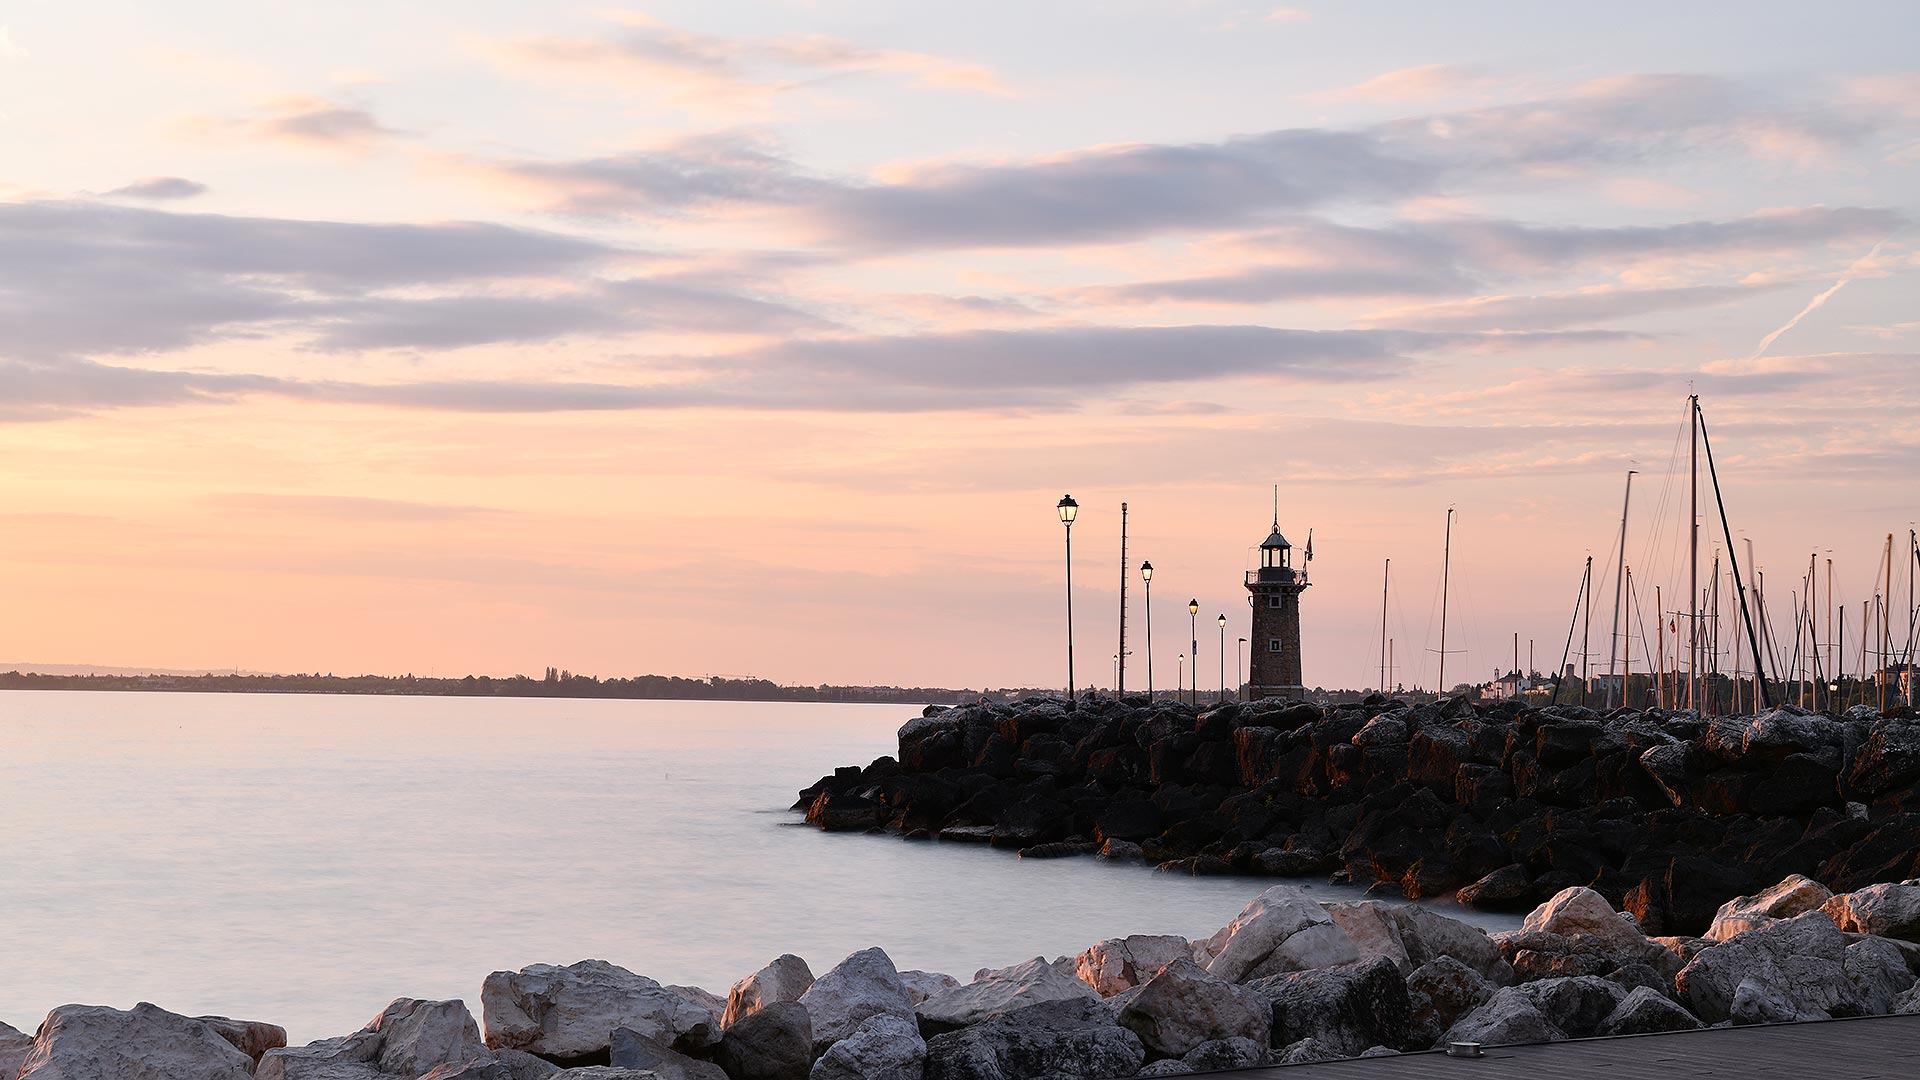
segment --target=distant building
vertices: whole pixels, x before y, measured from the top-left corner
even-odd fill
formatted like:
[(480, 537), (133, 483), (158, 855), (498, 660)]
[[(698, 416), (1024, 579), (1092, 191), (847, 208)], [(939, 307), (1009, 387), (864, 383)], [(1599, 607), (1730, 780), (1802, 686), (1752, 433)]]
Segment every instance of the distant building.
[[(1280, 532), (1276, 515), (1270, 535), (1260, 546), (1260, 566), (1246, 572), (1244, 584), (1250, 595), (1251, 615), (1249, 682), (1247, 692), (1249, 700), (1273, 697), (1299, 700), (1304, 697), (1300, 629), (1300, 595), (1309, 584), (1305, 567), (1295, 568), (1292, 563), (1292, 546)], [(1311, 560), (1311, 542), (1305, 558)]]
[(1541, 690), (1549, 685), (1549, 681), (1533, 674), (1524, 674), (1517, 670), (1498, 675), (1491, 681), (1480, 688), (1482, 697), (1491, 700), (1518, 698)]

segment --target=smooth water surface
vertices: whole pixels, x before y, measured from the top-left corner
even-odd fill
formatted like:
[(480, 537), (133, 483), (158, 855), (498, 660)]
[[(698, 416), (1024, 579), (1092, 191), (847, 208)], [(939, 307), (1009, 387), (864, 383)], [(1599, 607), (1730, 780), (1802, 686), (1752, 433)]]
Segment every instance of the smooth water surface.
[[(478, 1015), (480, 982), (492, 970), (601, 957), (664, 982), (698, 984), (718, 993), (782, 951), (802, 954), (818, 973), (858, 948), (882, 945), (899, 965), (955, 973), (1077, 951), (1102, 938), (1130, 933), (1211, 934), (1263, 886), (1253, 879), (1178, 878), (1092, 859), (1025, 861), (986, 847), (819, 833), (787, 810), (797, 791), (833, 768), (895, 752), (895, 730), (917, 710), (889, 705), (0, 691), (0, 1019), (30, 1032), (49, 1008), (69, 1001), (127, 1007), (143, 999), (185, 1014), (215, 1013), (283, 1024), (295, 1044), (356, 1029), (395, 997), (464, 998)], [(1313, 886), (1326, 899), (1355, 897), (1360, 890)]]

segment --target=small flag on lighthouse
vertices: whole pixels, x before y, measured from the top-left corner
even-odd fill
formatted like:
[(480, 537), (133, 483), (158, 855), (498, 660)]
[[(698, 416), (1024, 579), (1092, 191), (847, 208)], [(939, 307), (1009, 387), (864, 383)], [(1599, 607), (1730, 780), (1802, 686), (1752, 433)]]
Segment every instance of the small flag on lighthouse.
[(1304, 555), (1306, 563), (1312, 561), (1313, 557), (1312, 535), (1313, 531), (1310, 527)]

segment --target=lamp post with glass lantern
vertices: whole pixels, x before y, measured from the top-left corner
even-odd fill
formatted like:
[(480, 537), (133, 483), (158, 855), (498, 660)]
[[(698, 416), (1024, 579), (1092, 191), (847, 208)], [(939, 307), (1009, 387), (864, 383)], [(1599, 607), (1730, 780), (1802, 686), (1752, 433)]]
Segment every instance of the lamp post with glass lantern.
[(1195, 666), (1188, 684), (1190, 703), (1197, 708), (1197, 679), (1198, 663), (1197, 640), (1197, 614), (1199, 607), (1196, 599), (1190, 599), (1188, 607), (1190, 618), (1190, 650)]
[(1150, 705), (1153, 699), (1151, 593), (1150, 585), (1153, 571), (1150, 561), (1143, 561), (1140, 570), (1144, 588), (1146, 629), (1147, 657), (1146, 682), (1147, 695)]
[(1223, 704), (1226, 700), (1224, 692), (1224, 632), (1227, 621), (1225, 616), (1222, 612), (1217, 619), (1219, 630), (1219, 658), (1220, 680), (1219, 702)]
[(1074, 706), (1073, 639), (1071, 575), (1071, 527), (1077, 515), (1078, 504), (1068, 493), (1057, 504), (1059, 518), (1065, 527), (1067, 611), (1067, 655), (1069, 679), (1067, 689), (1067, 707), (1070, 711)]

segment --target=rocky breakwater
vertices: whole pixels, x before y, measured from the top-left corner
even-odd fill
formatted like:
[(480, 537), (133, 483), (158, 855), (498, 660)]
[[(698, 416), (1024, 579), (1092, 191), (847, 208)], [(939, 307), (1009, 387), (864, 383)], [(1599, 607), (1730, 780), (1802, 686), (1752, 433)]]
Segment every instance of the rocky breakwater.
[(785, 954), (734, 984), (725, 998), (696, 987), (667, 985), (599, 959), (493, 973), (481, 986), (482, 1024), (461, 1001), (396, 1000), (355, 1033), (290, 1048), (274, 1025), (174, 1014), (146, 1003), (126, 1011), (96, 1006), (61, 1006), (30, 1037), (0, 1024), (0, 1077), (9, 1080), (725, 1080), (1102, 1080), (1173, 1075), (1423, 1050), (1457, 1040), (1496, 1045), (1920, 1010), (1920, 881), (1878, 885), (1838, 896), (1807, 878), (1791, 878), (1722, 906), (1704, 937), (1650, 937), (1593, 889), (1568, 887), (1531, 912), (1520, 931), (1491, 935), (1422, 906), (1376, 901), (1318, 904), (1296, 885), (1272, 885), (1208, 939), (1142, 934), (1097, 942), (1078, 954), (979, 971), (966, 981), (940, 973), (899, 970), (881, 948), (855, 952), (816, 977), (804, 959)]
[(993, 844), (1032, 858), (1095, 853), (1188, 874), (1333, 875), (1411, 898), (1454, 893), (1469, 906), (1522, 911), (1569, 886), (1589, 887), (1655, 934), (1701, 934), (1722, 903), (1798, 873), (1844, 891), (1920, 875), (1920, 725), (1908, 711), (1856, 709), (1836, 718), (1783, 707), (1754, 717), (1708, 719), (1690, 713), (1614, 711), (1451, 700), (1417, 705), (1377, 696), (1353, 706), (1272, 701), (1194, 708), (1169, 702), (1082, 700), (1070, 712), (1060, 699), (1035, 698), (1013, 705), (933, 707), (900, 728), (898, 755), (839, 770), (803, 791), (795, 807), (823, 828)]

